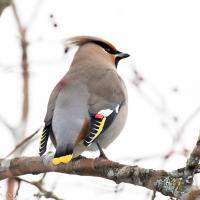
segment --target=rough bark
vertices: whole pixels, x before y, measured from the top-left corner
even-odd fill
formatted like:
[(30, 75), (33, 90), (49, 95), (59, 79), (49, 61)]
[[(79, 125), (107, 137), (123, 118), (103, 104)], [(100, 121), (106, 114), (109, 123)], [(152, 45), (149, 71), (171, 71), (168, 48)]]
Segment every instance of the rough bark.
[(122, 182), (140, 186), (156, 191), (161, 192), (163, 195), (175, 197), (179, 197), (188, 192), (188, 188), (183, 187), (182, 177), (184, 173), (185, 168), (179, 169), (172, 172), (167, 172), (163, 170), (158, 170), (148, 169), (142, 168), (138, 166), (131, 166), (118, 163), (110, 160), (106, 160), (101, 158), (95, 159), (90, 159), (82, 158), (74, 160), (68, 164), (62, 164), (55, 166), (51, 163), (52, 156), (54, 155), (50, 153), (42, 157), (24, 157), (16, 158), (9, 160), (0, 160), (0, 180), (12, 177), (28, 174), (36, 174), (50, 172), (56, 172), (70, 174), (85, 176), (92, 176), (99, 177), (111, 180), (118, 184)]

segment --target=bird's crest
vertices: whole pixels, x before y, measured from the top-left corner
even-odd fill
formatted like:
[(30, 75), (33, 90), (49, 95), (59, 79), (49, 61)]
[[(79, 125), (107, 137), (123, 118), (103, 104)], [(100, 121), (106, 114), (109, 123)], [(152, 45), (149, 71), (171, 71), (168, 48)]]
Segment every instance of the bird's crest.
[(87, 43), (95, 43), (100, 45), (100, 43), (103, 44), (110, 46), (112, 49), (116, 50), (116, 49), (112, 44), (107, 41), (97, 37), (91, 36), (74, 36), (76, 37), (72, 37), (68, 39), (64, 42), (65, 47), (68, 48), (75, 46), (79, 46), (79, 47)]

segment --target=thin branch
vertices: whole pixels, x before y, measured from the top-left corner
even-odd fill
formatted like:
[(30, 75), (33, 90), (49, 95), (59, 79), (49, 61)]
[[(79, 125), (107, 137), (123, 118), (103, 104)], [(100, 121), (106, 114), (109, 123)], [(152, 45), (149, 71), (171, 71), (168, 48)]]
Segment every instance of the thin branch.
[(183, 123), (182, 125), (177, 132), (176, 137), (175, 137), (173, 142), (178, 142), (176, 141), (180, 140), (180, 138), (182, 135), (185, 129), (194, 119), (194, 118), (198, 116), (200, 112), (200, 106), (198, 106), (198, 107), (194, 109), (194, 110), (186, 119)]
[(39, 179), (38, 183), (42, 184), (47, 174), (48, 173), (44, 173), (40, 179)]
[(17, 197), (19, 195), (19, 191), (21, 186), (21, 180), (18, 179), (18, 185), (15, 193), (15, 197)]
[[(22, 95), (23, 93), (22, 111), (22, 115), (21, 119), (24, 130), (25, 130), (27, 120), (28, 116), (29, 108), (29, 75), (28, 68), (29, 68), (27, 52), (28, 43), (26, 38), (26, 34), (27, 30), (22, 24), (16, 7), (14, 0), (11, 0), (11, 5), (17, 25), (19, 33), (20, 33), (20, 39), (22, 54), (21, 58), (22, 70), (23, 86)], [(24, 134), (24, 131), (20, 132), (23, 134), (18, 138), (23, 138)]]
[[(24, 28), (21, 22), (18, 11), (14, 2), (14, 0), (11, 0), (11, 6), (18, 29), (20, 35), (21, 51), (22, 49), (21, 63), (22, 73), (23, 85), (22, 92), (23, 96), (22, 107), (21, 126), (21, 131), (15, 133), (15, 139), (16, 143), (20, 140), (18, 139), (24, 138), (26, 127), (28, 117), (29, 107), (29, 76), (28, 67), (29, 69), (27, 51), (28, 43), (26, 37), (26, 28)], [(14, 182), (15, 180), (14, 179), (12, 180), (13, 184), (12, 185), (8, 185), (7, 190), (11, 196), (15, 196), (13, 195), (14, 187)], [(20, 155), (20, 150), (21, 152), (25, 149), (21, 148), (18, 152)], [(12, 190), (12, 193), (8, 191), (10, 190)], [(13, 188), (11, 189), (10, 188), (11, 186)], [(9, 199), (7, 196), (7, 200)]]
[(12, 151), (7, 155), (6, 155), (4, 159), (6, 159), (14, 153), (21, 147), (26, 143), (32, 139), (39, 131), (41, 128), (40, 128), (37, 130), (29, 136), (24, 139), (18, 143)]
[(184, 178), (185, 184), (190, 185), (193, 183), (193, 177), (197, 168), (198, 168), (199, 163), (200, 159), (200, 133), (196, 144), (196, 145), (193, 150), (188, 159), (186, 163), (186, 166), (184, 172)]
[(18, 181), (27, 183), (34, 186), (42, 193), (44, 197), (49, 198), (51, 198), (57, 200), (63, 200), (60, 198), (52, 192), (50, 191), (48, 191), (42, 187), (42, 185), (38, 182), (33, 182), (35, 181), (31, 182), (29, 181), (18, 177), (14, 178)]
[(26, 27), (27, 27), (27, 30), (31, 25), (32, 27), (32, 25), (36, 18), (41, 7), (41, 5), (43, 2), (43, 0), (39, 0), (35, 3), (37, 4), (35, 5), (30, 18)]
[[(163, 95), (149, 82), (148, 81), (136, 68), (135, 64), (131, 63), (131, 64), (133, 71), (134, 76), (133, 77), (132, 81), (133, 85), (135, 85), (136, 90), (150, 106), (152, 106), (158, 113), (167, 114), (166, 105), (165, 99)], [(149, 95), (148, 91), (145, 90), (140, 87), (143, 85), (145, 85), (145, 88), (149, 90), (156, 98), (159, 102), (160, 103), (155, 102), (155, 100), (150, 96)]]

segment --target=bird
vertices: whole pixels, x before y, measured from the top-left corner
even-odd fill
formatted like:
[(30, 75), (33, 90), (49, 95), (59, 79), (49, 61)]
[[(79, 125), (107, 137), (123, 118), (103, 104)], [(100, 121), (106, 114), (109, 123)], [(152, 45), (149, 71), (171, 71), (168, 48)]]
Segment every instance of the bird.
[(121, 132), (126, 122), (128, 109), (128, 101), (127, 90), (124, 82), (117, 71), (118, 64), (120, 60), (129, 57), (130, 55), (117, 50), (116, 47), (106, 40), (92, 36), (75, 36), (65, 40), (65, 52), (67, 52), (69, 48), (78, 47), (68, 71), (58, 83), (53, 90), (50, 96), (44, 121), (45, 124), (43, 130), (40, 141), (39, 154), (41, 157), (46, 151), (49, 136), (56, 150), (52, 161), (53, 165), (66, 164), (76, 157), (81, 156), (81, 153), (85, 151), (100, 151), (100, 157), (106, 158), (103, 149), (107, 148), (117, 137)]

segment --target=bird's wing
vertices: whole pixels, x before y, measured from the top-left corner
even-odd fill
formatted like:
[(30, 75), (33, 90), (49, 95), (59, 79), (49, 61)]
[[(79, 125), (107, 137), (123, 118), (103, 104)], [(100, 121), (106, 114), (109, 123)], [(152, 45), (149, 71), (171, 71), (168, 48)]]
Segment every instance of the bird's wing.
[(56, 141), (56, 151), (53, 162), (54, 164), (58, 164), (62, 162), (64, 163), (69, 162), (73, 155), (73, 151), (74, 147), (78, 142), (79, 139), (83, 137), (83, 134), (88, 132), (87, 128), (89, 116), (87, 103), (88, 101), (88, 94), (86, 86), (79, 81), (78, 79), (74, 79), (74, 81), (70, 82), (67, 86), (62, 88), (57, 97), (54, 110), (52, 122), (53, 133)]
[(50, 96), (48, 104), (47, 109), (46, 115), (44, 121), (46, 126), (47, 125), (48, 127), (49, 123), (50, 125), (52, 120), (55, 107), (56, 100), (59, 93), (62, 88), (62, 85), (60, 81), (55, 87), (52, 92)]
[(85, 138), (84, 139), (83, 143), (86, 147), (87, 146), (91, 145), (96, 138), (102, 133), (106, 131), (107, 129), (111, 124), (114, 120), (118, 113), (123, 103), (123, 101), (121, 104), (117, 104), (115, 108), (113, 109), (109, 109), (111, 108), (101, 110), (94, 115), (91, 116), (91, 123), (90, 128)]
[(118, 113), (126, 98), (126, 92), (124, 87), (125, 87), (122, 81), (116, 73), (112, 71), (108, 71), (106, 74), (97, 80), (92, 82), (94, 83), (89, 86), (90, 92), (89, 107), (89, 111), (91, 118), (91, 124), (90, 129), (84, 140), (84, 146), (88, 146), (102, 133), (111, 125)]
[[(52, 127), (52, 120), (55, 107), (56, 100), (59, 93), (63, 86), (63, 82), (65, 79), (63, 78), (55, 87), (52, 92), (50, 96), (47, 108), (47, 112), (44, 120), (45, 124), (45, 126), (42, 133), (40, 140), (39, 149), (39, 154), (40, 156), (44, 154), (46, 150), (48, 140), (49, 136), (52, 136), (53, 138)], [(54, 143), (56, 142), (54, 141), (53, 141)]]

